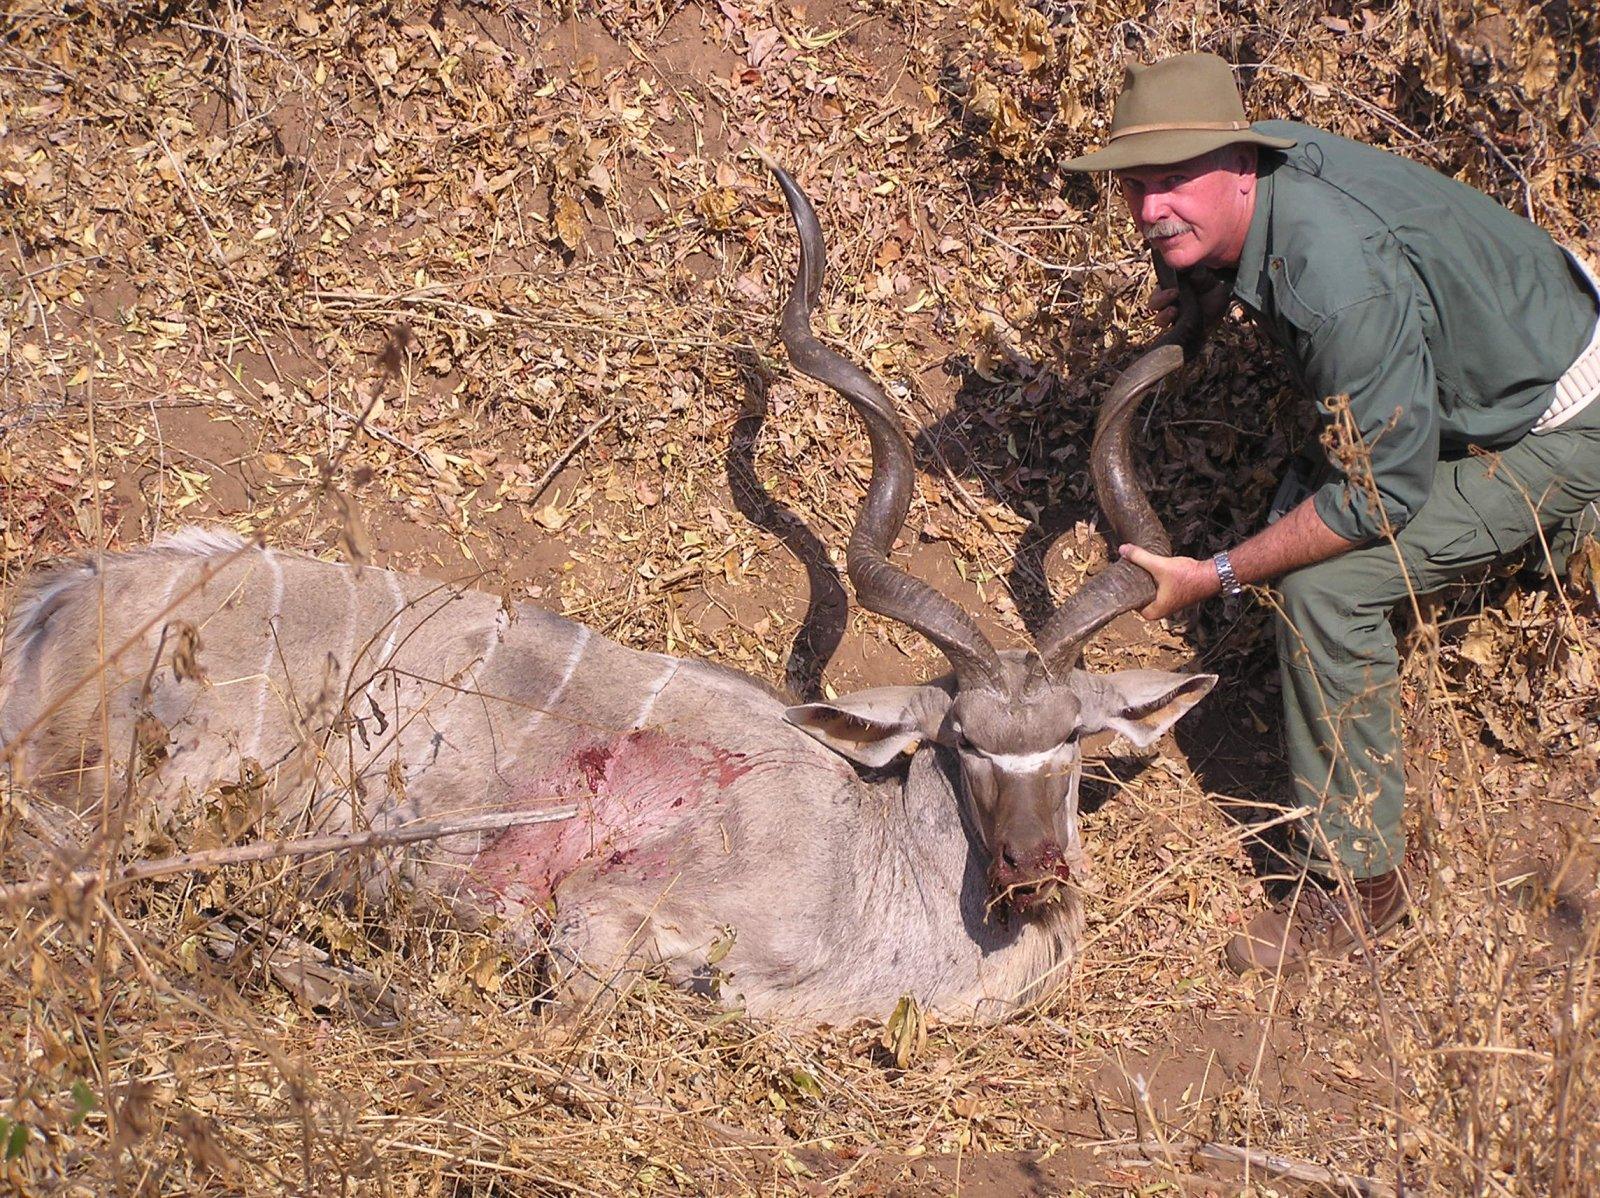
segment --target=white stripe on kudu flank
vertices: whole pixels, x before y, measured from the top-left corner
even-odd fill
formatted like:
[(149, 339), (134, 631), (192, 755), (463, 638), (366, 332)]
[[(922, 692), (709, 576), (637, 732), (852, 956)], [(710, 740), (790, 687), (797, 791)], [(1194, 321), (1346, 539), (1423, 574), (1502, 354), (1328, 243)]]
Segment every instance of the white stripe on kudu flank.
[(546, 706), (553, 707), (561, 698), (575, 674), (578, 666), (592, 636), (591, 631), (586, 625), (575, 625), (577, 634), (574, 646), (570, 654), (560, 681), (545, 701)]
[(498, 606), (495, 611), (490, 626), (487, 643), (473, 674), (481, 678), (486, 677), (491, 663), (504, 641), (509, 624), (509, 616), (503, 606)]
[[(407, 602), (397, 575), (389, 571), (378, 571), (385, 580), (395, 603), (395, 609), (388, 621), (389, 627), (382, 649), (368, 674), (368, 681), (362, 691), (370, 708), (376, 706), (373, 696), (373, 688), (379, 685), (389, 664), (401, 631), (401, 617)], [(354, 675), (354, 662), (352, 662), (352, 678)]]
[(272, 596), (267, 608), (268, 616), (266, 626), (261, 630), (265, 643), (254, 733), (249, 756), (259, 756), (261, 739), (264, 729), (266, 707), (271, 694), (271, 667), (276, 655), (277, 648), (274, 630), (281, 618), (284, 581), (283, 569), (271, 550), (263, 548), (260, 555), (270, 568), (272, 576)]
[[(354, 656), (356, 649), (358, 629), (359, 599), (356, 587), (355, 570), (352, 568), (342, 571), (346, 585), (347, 607), (346, 634), (346, 647), (338, 665), (342, 678), (353, 678), (354, 666)], [(345, 683), (341, 680), (341, 690)]]
[(396, 574), (385, 571), (384, 576), (395, 602), (395, 609), (390, 619), (390, 628), (377, 664), (380, 669), (389, 666), (401, 628), (401, 618), (406, 606), (406, 597)]
[(170, 618), (169, 606), (185, 572), (182, 568), (174, 567), (169, 573), (168, 580), (154, 609), (157, 613), (161, 613), (163, 621)]
[[(509, 617), (503, 606), (497, 608), (490, 622), (485, 645), (477, 658), (468, 663), (462, 676), (470, 682), (470, 687), (463, 687), (463, 693), (476, 692), (482, 699), (490, 698), (485, 690), (492, 661), (505, 639), (505, 634), (509, 626)], [(467, 713), (473, 710), (466, 705), (451, 704), (451, 709), (460, 712), (463, 718), (468, 718)]]
[(557, 705), (575, 674), (592, 634), (587, 626), (579, 624), (574, 626), (575, 638), (560, 680), (541, 705), (542, 710), (536, 710), (523, 729), (518, 742), (519, 749), (539, 725), (547, 711)]
[(632, 726), (635, 730), (643, 728), (658, 698), (677, 672), (681, 663), (675, 659), (668, 659), (666, 668), (651, 688), (641, 709), (634, 721)]

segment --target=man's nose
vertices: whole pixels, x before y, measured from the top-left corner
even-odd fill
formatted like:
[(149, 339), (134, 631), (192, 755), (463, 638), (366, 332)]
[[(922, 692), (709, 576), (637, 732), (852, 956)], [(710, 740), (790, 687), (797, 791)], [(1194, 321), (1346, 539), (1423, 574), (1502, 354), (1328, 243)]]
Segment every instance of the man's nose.
[(1147, 226), (1155, 224), (1169, 216), (1170, 210), (1165, 192), (1151, 190), (1145, 192), (1140, 198), (1137, 216), (1140, 223)]

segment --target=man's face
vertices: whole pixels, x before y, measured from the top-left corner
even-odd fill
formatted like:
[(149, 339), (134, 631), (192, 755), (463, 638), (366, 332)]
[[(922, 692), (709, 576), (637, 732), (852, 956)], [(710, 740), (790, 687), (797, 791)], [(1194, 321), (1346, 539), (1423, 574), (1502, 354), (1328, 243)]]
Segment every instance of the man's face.
[(1172, 268), (1183, 269), (1200, 264), (1215, 268), (1232, 267), (1238, 262), (1253, 213), (1255, 193), (1255, 156), (1247, 147), (1232, 146), (1173, 165), (1133, 168), (1116, 173), (1123, 197), (1141, 232)]

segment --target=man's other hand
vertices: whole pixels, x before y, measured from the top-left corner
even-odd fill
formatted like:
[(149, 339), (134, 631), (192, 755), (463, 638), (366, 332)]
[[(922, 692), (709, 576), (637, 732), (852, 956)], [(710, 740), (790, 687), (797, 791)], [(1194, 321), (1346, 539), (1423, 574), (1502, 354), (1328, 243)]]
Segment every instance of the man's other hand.
[(1167, 557), (1154, 554), (1136, 545), (1124, 544), (1118, 547), (1120, 555), (1147, 571), (1156, 580), (1157, 592), (1155, 599), (1138, 613), (1144, 620), (1151, 621), (1163, 618), (1217, 595), (1220, 591), (1220, 582), (1212, 562), (1177, 556)]
[(1179, 290), (1175, 288), (1161, 288), (1152, 293), (1148, 306), (1157, 324), (1163, 329), (1171, 327), (1177, 318)]
[[(1232, 289), (1217, 276), (1208, 272), (1209, 286), (1197, 287), (1194, 293), (1200, 307), (1203, 329), (1208, 335), (1226, 314), (1231, 300)], [(1163, 329), (1170, 328), (1178, 317), (1180, 293), (1178, 287), (1162, 287), (1151, 294), (1148, 306), (1157, 324)]]

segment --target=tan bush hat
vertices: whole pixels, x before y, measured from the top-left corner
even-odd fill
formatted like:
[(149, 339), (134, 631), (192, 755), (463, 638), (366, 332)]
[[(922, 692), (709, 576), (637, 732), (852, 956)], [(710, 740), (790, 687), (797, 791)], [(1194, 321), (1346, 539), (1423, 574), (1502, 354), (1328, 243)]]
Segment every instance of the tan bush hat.
[(1107, 146), (1063, 163), (1063, 169), (1074, 171), (1116, 170), (1181, 162), (1229, 144), (1246, 143), (1284, 150), (1295, 145), (1295, 140), (1266, 136), (1251, 129), (1230, 65), (1220, 57), (1205, 52), (1174, 56), (1150, 65), (1129, 65), (1114, 109)]

